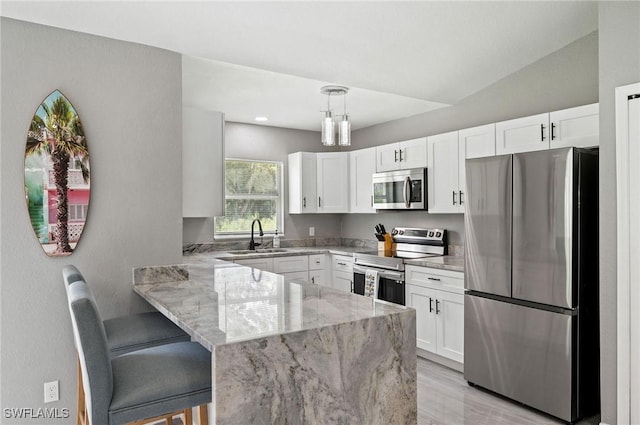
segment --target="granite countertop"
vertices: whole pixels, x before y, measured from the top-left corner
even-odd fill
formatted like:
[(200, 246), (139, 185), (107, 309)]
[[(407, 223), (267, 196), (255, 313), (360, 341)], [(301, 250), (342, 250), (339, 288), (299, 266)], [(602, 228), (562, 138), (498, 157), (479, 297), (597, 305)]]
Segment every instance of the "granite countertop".
[(405, 264), (409, 265), (413, 265), (434, 268), (449, 270), (453, 271), (464, 272), (464, 256), (442, 256), (440, 257), (430, 257), (421, 259), (405, 260)]
[(320, 247), (310, 247), (268, 248), (263, 250), (258, 249), (254, 252), (249, 253), (248, 250), (234, 251), (216, 251), (194, 254), (189, 254), (184, 256), (184, 261), (188, 263), (194, 263), (205, 262), (210, 259), (217, 259), (229, 261), (233, 261), (243, 259), (255, 259), (259, 258), (288, 256), (305, 255), (321, 254), (325, 253), (350, 256), (357, 252), (362, 252), (371, 251), (371, 248), (361, 247), (339, 246), (322, 246)]
[(411, 310), (406, 307), (377, 300), (323, 286), (306, 283), (279, 275), (209, 257), (204, 261), (172, 266), (144, 267), (134, 269), (134, 291), (191, 335), (204, 346), (211, 350), (216, 346), (268, 336), (319, 328), (381, 316), (393, 315)]

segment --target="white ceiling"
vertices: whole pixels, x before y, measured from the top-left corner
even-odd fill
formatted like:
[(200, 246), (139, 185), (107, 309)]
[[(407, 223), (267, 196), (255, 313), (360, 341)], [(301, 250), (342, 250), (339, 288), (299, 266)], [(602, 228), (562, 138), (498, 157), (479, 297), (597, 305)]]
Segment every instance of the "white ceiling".
[[(0, 12), (3, 16), (169, 49), (183, 54), (183, 104), (223, 111), (228, 121), (251, 122), (259, 115), (270, 117), (266, 125), (313, 130), (317, 130), (328, 97), (320, 94), (320, 87), (329, 84), (345, 85), (350, 88), (346, 101), (353, 128), (360, 128), (453, 104), (483, 88), (597, 29), (597, 3), (588, 1), (534, 1), (464, 2), (460, 1), (330, 2), (318, 1), (258, 2), (179, 2), (157, 1), (135, 2), (109, 1), (103, 2), (1, 1)], [(342, 114), (343, 98), (332, 97), (333, 114)]]

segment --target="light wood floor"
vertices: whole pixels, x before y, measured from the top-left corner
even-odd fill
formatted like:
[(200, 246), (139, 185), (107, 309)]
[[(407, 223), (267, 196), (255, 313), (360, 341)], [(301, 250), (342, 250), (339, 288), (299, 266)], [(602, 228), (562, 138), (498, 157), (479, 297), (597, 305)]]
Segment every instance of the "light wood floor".
[[(418, 383), (418, 425), (532, 425), (563, 424), (563, 422), (485, 391), (469, 386), (461, 373), (427, 360), (418, 357), (417, 367)], [(580, 425), (598, 425), (601, 417), (597, 416), (579, 422)]]

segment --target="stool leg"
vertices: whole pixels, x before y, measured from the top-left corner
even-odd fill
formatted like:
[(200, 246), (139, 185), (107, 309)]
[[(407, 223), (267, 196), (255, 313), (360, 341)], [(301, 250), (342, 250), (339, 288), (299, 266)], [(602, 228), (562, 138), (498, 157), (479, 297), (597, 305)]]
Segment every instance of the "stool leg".
[(77, 360), (77, 410), (76, 425), (88, 425), (87, 417), (86, 404), (83, 383), (81, 367), (79, 357)]
[(185, 425), (193, 425), (193, 421), (192, 408), (188, 408), (184, 410), (185, 421)]
[(207, 404), (203, 404), (198, 407), (198, 420), (197, 425), (208, 425), (208, 409)]

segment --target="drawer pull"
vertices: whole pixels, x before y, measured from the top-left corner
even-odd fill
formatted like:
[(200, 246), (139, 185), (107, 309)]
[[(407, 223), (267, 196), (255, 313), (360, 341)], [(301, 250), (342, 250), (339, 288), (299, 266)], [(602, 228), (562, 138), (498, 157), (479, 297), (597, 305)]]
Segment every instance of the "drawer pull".
[(347, 266), (347, 264), (346, 263), (338, 262), (337, 263), (337, 264), (343, 266)]
[(441, 279), (439, 278), (428, 277), (427, 279), (429, 280), (436, 281), (441, 281)]

